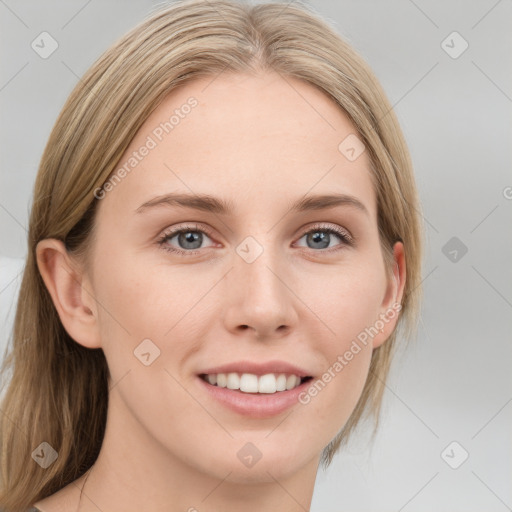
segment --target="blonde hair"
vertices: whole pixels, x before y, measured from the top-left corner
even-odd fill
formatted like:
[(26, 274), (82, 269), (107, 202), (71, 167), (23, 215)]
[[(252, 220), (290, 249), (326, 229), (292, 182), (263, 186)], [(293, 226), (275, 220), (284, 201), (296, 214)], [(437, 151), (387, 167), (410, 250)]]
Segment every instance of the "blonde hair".
[[(10, 351), (3, 360), (2, 376), (13, 370), (1, 407), (1, 472), (0, 503), (6, 512), (23, 509), (35, 501), (47, 497), (81, 476), (95, 461), (103, 440), (108, 404), (108, 367), (102, 349), (88, 349), (75, 342), (65, 330), (36, 265), (36, 243), (49, 237), (64, 241), (68, 250), (87, 263), (97, 202), (93, 192), (106, 182), (141, 125), (171, 90), (196, 78), (217, 75), (226, 70), (243, 73), (270, 70), (310, 83), (331, 97), (352, 121), (368, 152), (377, 199), (380, 240), (390, 276), (393, 244), (398, 240), (404, 243), (407, 276), (398, 327), (385, 343), (373, 351), (369, 374), (357, 406), (346, 424), (325, 449), (321, 457), (325, 468), (365, 414), (372, 412), (377, 426), (384, 387), (393, 353), (398, 328), (403, 329), (405, 337), (414, 335), (419, 310), (422, 239), (418, 200), (410, 157), (399, 124), (382, 88), (364, 60), (320, 16), (305, 5), (275, 3), (251, 5), (224, 0), (175, 1), (153, 13), (106, 51), (83, 76), (68, 98), (54, 126), (42, 156), (34, 188), (28, 238), (28, 252), (17, 307)], [(32, 459), (32, 452), (45, 441), (59, 453), (56, 461), (45, 470)]]

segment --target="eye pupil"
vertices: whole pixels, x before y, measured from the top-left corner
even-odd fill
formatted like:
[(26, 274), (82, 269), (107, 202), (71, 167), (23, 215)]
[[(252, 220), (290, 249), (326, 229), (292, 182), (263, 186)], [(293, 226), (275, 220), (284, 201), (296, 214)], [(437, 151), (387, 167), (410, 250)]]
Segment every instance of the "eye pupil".
[(184, 232), (179, 235), (179, 239), (180, 243), (184, 243), (185, 244), (197, 242), (199, 239), (199, 243), (198, 245), (193, 247), (189, 247), (185, 245), (185, 248), (190, 249), (196, 249), (200, 247), (201, 245), (201, 239), (202, 235), (198, 232), (186, 231), (188, 232)]
[[(167, 250), (183, 254), (188, 253), (193, 254), (197, 249), (201, 249), (203, 237), (206, 233), (199, 227), (192, 228), (188, 227), (176, 231), (163, 237), (162, 241), (159, 241), (160, 245), (167, 245), (167, 241), (177, 238), (177, 243), (180, 248), (172, 249), (170, 246)], [(342, 242), (339, 246), (340, 249), (347, 245), (351, 245), (350, 239), (340, 232), (334, 229), (315, 226), (313, 229), (302, 235), (307, 239), (306, 243), (310, 249), (322, 250), (329, 248), (332, 234)]]
[(310, 237), (313, 243), (319, 243), (323, 245), (320, 247), (314, 247), (317, 248), (325, 248), (329, 246), (329, 241), (328, 237), (331, 235), (327, 233), (321, 231), (317, 231), (310, 234)]

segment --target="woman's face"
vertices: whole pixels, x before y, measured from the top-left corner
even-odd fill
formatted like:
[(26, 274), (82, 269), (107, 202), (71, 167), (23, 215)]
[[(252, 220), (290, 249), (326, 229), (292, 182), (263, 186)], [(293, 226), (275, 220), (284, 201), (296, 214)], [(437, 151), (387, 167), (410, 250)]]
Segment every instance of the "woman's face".
[[(336, 104), (307, 83), (272, 73), (255, 76), (224, 73), (195, 81), (172, 92), (144, 123), (116, 168), (116, 177), (97, 194), (99, 205), (89, 284), (94, 300), (98, 344), (104, 351), (111, 373), (109, 414), (126, 427), (119, 437), (136, 430), (140, 442), (183, 464), (221, 479), (231, 472), (230, 480), (247, 481), (282, 477), (318, 460), (323, 449), (347, 421), (358, 400), (367, 377), (372, 350), (388, 337), (398, 317), (394, 309), (396, 286), (388, 281), (379, 244), (376, 203), (367, 153), (355, 137), (356, 130)], [(342, 196), (329, 206), (316, 196)], [(292, 389), (299, 382), (297, 377), (313, 377)]]

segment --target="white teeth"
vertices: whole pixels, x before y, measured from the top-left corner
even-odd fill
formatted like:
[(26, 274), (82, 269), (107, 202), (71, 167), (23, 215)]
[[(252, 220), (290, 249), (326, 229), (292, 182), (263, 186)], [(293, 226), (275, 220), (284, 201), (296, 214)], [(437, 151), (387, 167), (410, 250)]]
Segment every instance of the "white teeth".
[(276, 380), (276, 390), (279, 391), (285, 391), (286, 389), (286, 384), (287, 380), (286, 375), (282, 374), (280, 374)]
[(274, 393), (277, 391), (276, 378), (274, 374), (267, 374), (260, 377), (259, 380), (258, 389), (259, 393)]
[(220, 373), (222, 374), (217, 374), (217, 386), (222, 387), (226, 387), (227, 383), (227, 381), (226, 374), (224, 374)]
[(301, 378), (295, 375), (277, 374), (272, 373), (259, 376), (254, 374), (244, 373), (240, 375), (237, 373), (233, 372), (227, 374), (223, 373), (206, 375), (206, 380), (212, 385), (216, 385), (219, 387), (227, 387), (228, 389), (237, 390), (248, 393), (259, 393), (270, 394), (293, 389), (301, 384)]
[(258, 377), (253, 374), (245, 374), (247, 373), (241, 375), (240, 382), (240, 390), (244, 392), (253, 393), (258, 392)]
[(230, 373), (228, 374), (227, 375), (227, 388), (229, 389), (233, 389), (235, 390), (240, 388), (240, 379), (237, 373)]
[[(286, 389), (289, 390), (293, 389), (297, 384), (297, 380), (296, 382), (297, 377), (294, 375), (289, 375), (286, 381)], [(300, 378), (299, 381), (300, 383)]]

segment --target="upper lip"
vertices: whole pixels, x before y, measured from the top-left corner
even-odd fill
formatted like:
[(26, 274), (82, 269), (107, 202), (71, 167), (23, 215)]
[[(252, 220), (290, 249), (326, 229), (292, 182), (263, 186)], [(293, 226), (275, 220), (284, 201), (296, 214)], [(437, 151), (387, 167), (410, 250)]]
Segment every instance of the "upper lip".
[(199, 374), (239, 373), (241, 374), (246, 373), (254, 374), (259, 376), (272, 373), (279, 374), (294, 374), (301, 378), (311, 376), (307, 371), (299, 367), (284, 361), (274, 360), (275, 361), (262, 362), (260, 363), (252, 361), (241, 361), (229, 363), (222, 365), (213, 367), (200, 371)]

